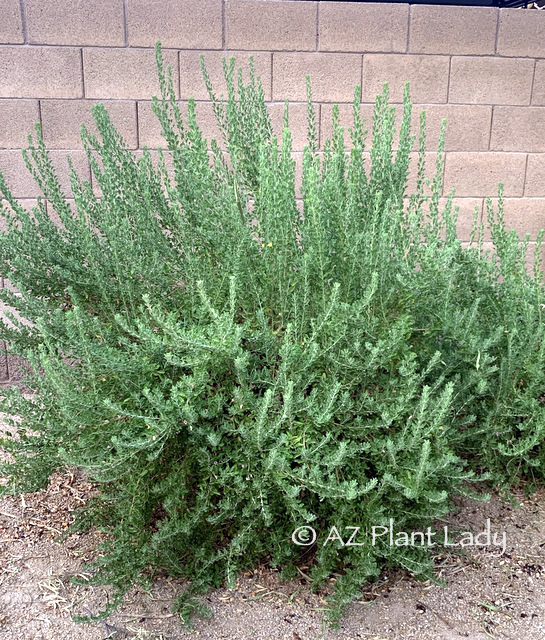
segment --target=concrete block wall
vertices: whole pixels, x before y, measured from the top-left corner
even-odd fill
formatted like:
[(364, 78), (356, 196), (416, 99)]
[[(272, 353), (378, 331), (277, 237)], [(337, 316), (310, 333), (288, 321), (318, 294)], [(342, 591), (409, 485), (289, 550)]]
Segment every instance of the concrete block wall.
[[(431, 169), (442, 117), (447, 118), (444, 194), (456, 186), (456, 203), (460, 205), (460, 234), (468, 234), (474, 207), (482, 211), (486, 195), (495, 196), (500, 179), (505, 185), (507, 224), (534, 235), (545, 222), (545, 11), (453, 6), (289, 0), (0, 0), (0, 165), (16, 197), (31, 207), (38, 192), (26, 170), (20, 152), (35, 123), (39, 121), (63, 183), (67, 184), (66, 155), (69, 151), (83, 178), (90, 175), (79, 137), (80, 123), (92, 124), (89, 109), (97, 101), (103, 102), (131, 149), (162, 146), (159, 128), (150, 108), (150, 97), (158, 91), (154, 52), (155, 41), (161, 40), (166, 61), (172, 66), (177, 96), (184, 104), (191, 95), (197, 100), (197, 114), (206, 136), (218, 136), (200, 69), (199, 55), (204, 52), (208, 70), (218, 93), (222, 93), (222, 57), (235, 56), (238, 64), (246, 67), (250, 54), (261, 79), (277, 132), (281, 128), (284, 98), (289, 98), (296, 160), (300, 161), (306, 138), (305, 75), (310, 74), (317, 111), (321, 146), (330, 133), (332, 104), (339, 103), (341, 123), (349, 127), (355, 84), (361, 85), (362, 111), (370, 127), (374, 98), (387, 80), (392, 102), (401, 102), (404, 81), (410, 81), (416, 126), (421, 107), (428, 113), (427, 144)], [(17, 374), (0, 349), (0, 381), (11, 381)]]

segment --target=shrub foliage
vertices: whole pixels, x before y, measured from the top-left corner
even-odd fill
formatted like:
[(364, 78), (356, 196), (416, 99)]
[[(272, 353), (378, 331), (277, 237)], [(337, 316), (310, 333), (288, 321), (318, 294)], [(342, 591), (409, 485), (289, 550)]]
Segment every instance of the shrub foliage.
[(0, 470), (10, 480), (3, 491), (30, 491), (44, 485), (53, 471), (71, 466), (82, 468), (100, 489), (80, 514), (78, 527), (98, 526), (109, 534), (93, 580), (116, 586), (113, 608), (127, 588), (163, 569), (188, 580), (176, 606), (185, 619), (199, 605), (192, 595), (225, 581), (232, 584), (240, 570), (266, 560), (289, 576), (310, 550), (292, 543), (292, 531), (307, 523), (322, 533), (360, 525), (359, 546), (315, 543), (311, 548), (313, 587), (337, 575), (331, 618), (386, 566), (400, 566), (417, 575), (428, 575), (432, 566), (430, 548), (371, 543), (370, 529), (394, 518), (397, 531), (423, 530), (450, 509), (452, 495), (466, 492), (467, 482), (488, 478), (506, 485), (526, 475), (541, 479), (545, 469), (544, 299), (539, 261), (527, 272), (528, 239), (504, 228), (501, 195), (496, 208), (488, 201), (486, 231), (476, 216), (469, 248), (458, 239), (452, 196), (441, 201), (443, 134), (434, 177), (424, 177), (425, 115), (421, 115), (415, 192), (407, 193), (410, 154), (416, 138), (411, 133), (411, 105), (406, 88), (398, 145), (394, 153), (394, 117), (386, 86), (375, 107), (370, 159), (364, 154), (365, 135), (356, 88), (348, 152), (337, 108), (333, 110), (333, 136), (319, 152), (313, 103), (308, 89), (309, 122), (301, 185), (296, 184), (287, 111), (281, 141), (274, 138), (260, 83), (251, 72), (248, 83), (226, 62), (227, 98), (219, 101), (204, 73), (228, 154), (213, 140), (210, 148), (197, 125), (194, 101), (182, 115), (157, 48), (161, 94), (152, 104), (169, 151), (135, 156), (115, 130), (103, 105), (93, 107), (98, 136), (82, 127), (82, 138), (101, 196), (72, 170), (70, 202), (62, 191), (40, 133), (23, 154), (43, 195), (30, 213), (20, 206), (0, 175), (5, 230), (0, 236), (0, 271), (14, 286), (0, 290), (0, 300), (12, 311), (0, 331), (10, 350), (30, 363), (25, 382), (32, 395), (6, 389), (2, 411), (22, 417), (18, 438), (6, 434), (1, 443), (15, 458)]

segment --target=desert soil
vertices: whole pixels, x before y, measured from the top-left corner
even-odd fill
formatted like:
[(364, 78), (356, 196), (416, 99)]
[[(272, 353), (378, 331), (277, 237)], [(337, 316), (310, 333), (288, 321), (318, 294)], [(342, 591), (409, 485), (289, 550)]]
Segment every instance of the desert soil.
[(179, 584), (166, 576), (157, 580), (149, 593), (137, 587), (129, 593), (120, 609), (103, 623), (76, 624), (70, 616), (97, 613), (108, 601), (108, 590), (102, 587), (74, 585), (71, 577), (87, 577), (81, 565), (96, 556), (100, 533), (71, 534), (61, 543), (55, 541), (73, 520), (73, 511), (87, 499), (93, 488), (79, 472), (54, 475), (47, 489), (31, 494), (0, 498), (0, 640), (93, 640), (120, 639), (279, 640), (373, 640), (453, 640), (465, 637), (474, 640), (498, 639), (537, 640), (545, 639), (545, 489), (527, 497), (522, 491), (516, 494), (520, 507), (504, 502), (497, 496), (485, 503), (461, 498), (458, 510), (447, 519), (449, 530), (481, 532), (489, 518), (492, 532), (506, 532), (506, 549), (502, 555), (499, 547), (467, 547), (462, 555), (451, 549), (437, 560), (437, 574), (447, 585), (416, 581), (403, 571), (386, 571), (362, 592), (361, 599), (350, 605), (338, 631), (324, 630), (322, 621), (325, 594), (313, 594), (303, 573), (298, 580), (283, 583), (267, 565), (240, 577), (234, 590), (222, 589), (211, 593), (205, 598), (214, 615), (209, 619), (196, 619), (192, 630), (184, 629), (169, 609)]

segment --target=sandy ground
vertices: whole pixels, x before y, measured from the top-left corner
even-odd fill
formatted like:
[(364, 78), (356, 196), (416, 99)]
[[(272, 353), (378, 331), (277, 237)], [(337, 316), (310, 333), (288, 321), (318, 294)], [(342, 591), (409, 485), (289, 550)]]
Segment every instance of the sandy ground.
[(467, 547), (465, 555), (449, 552), (437, 560), (437, 574), (446, 581), (446, 586), (417, 582), (402, 571), (385, 572), (378, 581), (365, 589), (360, 600), (352, 604), (338, 631), (323, 629), (324, 594), (311, 594), (308, 581), (302, 574), (299, 581), (280, 582), (275, 573), (265, 566), (240, 578), (235, 589), (214, 591), (205, 598), (214, 615), (209, 619), (197, 619), (192, 630), (183, 629), (169, 608), (177, 589), (177, 582), (167, 577), (157, 580), (150, 592), (134, 588), (127, 596), (121, 608), (105, 622), (85, 625), (73, 623), (71, 616), (98, 612), (108, 601), (108, 591), (103, 587), (79, 586), (70, 582), (73, 576), (84, 577), (81, 566), (95, 555), (101, 537), (97, 533), (70, 535), (62, 544), (54, 541), (71, 523), (74, 509), (85, 501), (93, 487), (79, 474), (54, 475), (48, 488), (37, 493), (0, 499), (0, 640), (44, 640), (167, 639), (232, 640), (253, 639), (312, 640), (316, 639), (453, 640), (464, 637), (474, 640), (496, 639), (539, 640), (545, 639), (545, 489), (528, 498), (521, 492), (517, 497), (521, 505), (518, 509), (494, 496), (489, 503), (461, 499), (459, 511), (448, 519), (449, 530), (481, 532), (489, 518), (492, 532), (506, 532), (506, 551), (500, 556), (500, 547)]

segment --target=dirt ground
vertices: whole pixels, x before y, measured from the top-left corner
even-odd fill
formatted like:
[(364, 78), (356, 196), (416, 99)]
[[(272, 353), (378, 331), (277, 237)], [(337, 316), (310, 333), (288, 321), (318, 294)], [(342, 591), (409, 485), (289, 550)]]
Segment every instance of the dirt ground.
[(401, 571), (385, 572), (378, 581), (365, 589), (360, 600), (352, 604), (338, 631), (324, 630), (322, 620), (325, 597), (311, 593), (305, 576), (287, 583), (279, 581), (276, 574), (265, 566), (240, 578), (235, 589), (214, 591), (205, 599), (215, 615), (209, 619), (196, 619), (193, 630), (184, 630), (169, 608), (177, 588), (176, 581), (166, 578), (157, 581), (149, 593), (135, 588), (128, 594), (122, 607), (105, 622), (86, 625), (73, 623), (71, 615), (95, 613), (108, 602), (108, 591), (102, 587), (80, 586), (71, 583), (71, 576), (84, 577), (81, 564), (92, 558), (100, 541), (99, 534), (70, 535), (61, 545), (54, 540), (70, 525), (74, 509), (86, 500), (92, 488), (79, 473), (54, 476), (48, 488), (37, 493), (0, 499), (0, 640), (81, 640), (130, 639), (269, 640), (353, 640), (361, 638), (379, 640), (453, 640), (464, 637), (474, 640), (496, 639), (539, 640), (545, 639), (545, 490), (528, 497), (518, 493), (519, 509), (495, 497), (485, 503), (462, 499), (459, 509), (445, 524), (461, 531), (481, 532), (489, 519), (492, 532), (506, 532), (506, 549), (502, 555), (500, 547), (467, 547), (463, 555), (448, 552), (437, 563), (438, 575), (446, 581), (446, 586), (417, 582)]

